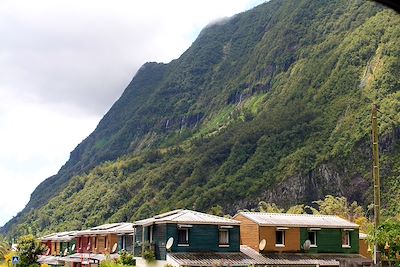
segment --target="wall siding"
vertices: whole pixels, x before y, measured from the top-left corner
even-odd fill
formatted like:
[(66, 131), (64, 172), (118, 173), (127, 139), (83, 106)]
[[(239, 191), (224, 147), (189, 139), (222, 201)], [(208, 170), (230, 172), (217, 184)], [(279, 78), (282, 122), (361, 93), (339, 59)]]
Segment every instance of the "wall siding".
[[(310, 253), (343, 253), (348, 254), (359, 253), (359, 247), (358, 230), (350, 231), (350, 242), (351, 248), (342, 248), (342, 229), (322, 229), (317, 232), (317, 247), (310, 249)], [(308, 232), (307, 228), (301, 228), (301, 245), (308, 239)]]
[[(118, 251), (121, 252), (123, 250), (128, 251), (126, 252), (132, 253), (133, 251), (133, 240), (134, 236), (130, 235), (120, 235), (122, 236), (118, 236)], [(125, 246), (123, 246), (123, 239), (125, 239)]]
[[(240, 230), (239, 225), (229, 229), (229, 247), (219, 247), (219, 230), (218, 225), (199, 225), (194, 224), (189, 230), (189, 246), (178, 246), (177, 242), (178, 240), (178, 228), (177, 224), (157, 224), (153, 226), (153, 242), (152, 244), (155, 250), (156, 258), (158, 260), (166, 260), (167, 251), (165, 247), (167, 241), (170, 237), (174, 237), (174, 243), (171, 249), (171, 252), (240, 252)], [(136, 227), (136, 240), (142, 243), (142, 227)], [(136, 247), (135, 248), (135, 256), (141, 256), (141, 245)], [(150, 227), (145, 227), (145, 241), (149, 241), (149, 236), (148, 231)]]
[(175, 241), (171, 249), (172, 252), (236, 252), (240, 251), (240, 230), (239, 226), (235, 226), (229, 229), (229, 247), (219, 247), (219, 230), (218, 225), (193, 225), (193, 227), (189, 229), (189, 246), (178, 246), (177, 242), (178, 238), (178, 228), (176, 224), (167, 224), (167, 237), (173, 237)]
[(166, 247), (166, 242), (168, 238), (167, 235), (167, 225), (165, 224), (156, 224), (158, 225), (153, 225), (153, 242), (155, 250), (156, 258), (159, 259), (166, 259), (166, 252), (167, 254)]
[(241, 222), (240, 227), (240, 244), (245, 245), (246, 245), (257, 251), (259, 251), (259, 244), (260, 240), (259, 233), (259, 228), (258, 224), (248, 219), (242, 215), (238, 215), (233, 218)]
[(260, 235), (260, 240), (265, 239), (266, 241), (266, 247), (263, 252), (300, 252), (300, 228), (291, 228), (284, 230), (285, 234), (285, 247), (276, 247), (276, 226), (260, 226), (260, 230), (259, 237)]

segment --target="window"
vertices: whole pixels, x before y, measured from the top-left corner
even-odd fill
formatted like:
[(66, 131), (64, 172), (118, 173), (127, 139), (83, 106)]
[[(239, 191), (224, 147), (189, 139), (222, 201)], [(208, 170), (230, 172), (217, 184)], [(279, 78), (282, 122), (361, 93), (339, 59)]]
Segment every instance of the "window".
[(277, 230), (276, 233), (276, 245), (274, 246), (279, 247), (284, 247), (285, 245), (285, 232), (282, 230)]
[(83, 238), (84, 237), (80, 237), (79, 240), (79, 249), (81, 249), (82, 248)]
[(342, 233), (342, 247), (349, 248), (351, 246), (350, 241), (350, 232), (346, 230), (343, 230)]
[(95, 236), (94, 239), (94, 248), (97, 249), (97, 236)]
[(125, 236), (121, 236), (121, 248), (122, 250), (126, 250), (126, 236), (124, 235)]
[(153, 243), (153, 226), (150, 226), (149, 231), (149, 242), (152, 243)]
[(189, 245), (189, 229), (187, 228), (180, 228), (182, 229), (178, 229), (178, 245)]
[(225, 246), (229, 246), (229, 230), (227, 229), (219, 229), (219, 245)]
[(107, 236), (105, 236), (104, 243), (104, 248), (107, 248)]
[(308, 240), (310, 241), (311, 245), (311, 247), (317, 247), (317, 232), (315, 231), (309, 231), (308, 234)]

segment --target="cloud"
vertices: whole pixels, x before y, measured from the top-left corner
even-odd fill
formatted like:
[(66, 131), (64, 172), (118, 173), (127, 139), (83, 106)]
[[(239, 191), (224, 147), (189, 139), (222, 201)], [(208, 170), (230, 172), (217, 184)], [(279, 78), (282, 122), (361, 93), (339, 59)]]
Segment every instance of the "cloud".
[(235, 14), (262, 2), (261, 0), (182, 0), (156, 1), (120, 0), (115, 1), (95, 0), (78, 1), (74, 0), (1, 0), (0, 5), (0, 67), (1, 71), (0, 88), (0, 180), (4, 189), (0, 197), (0, 225), (23, 208), (35, 186), (48, 176), (55, 174), (68, 158), (70, 151), (94, 129), (97, 123), (121, 94), (141, 65), (148, 61), (168, 62), (178, 57), (188, 48), (202, 28), (212, 21)]
[(244, 9), (248, 1), (243, 0), (229, 1), (182, 1), (177, 0), (167, 1), (63, 1), (40, 0), (36, 1), (0, 1), (0, 33), (2, 37), (0, 59), (0, 67), (3, 71), (0, 86), (13, 87), (23, 97), (43, 103), (65, 103), (83, 108), (86, 113), (104, 114), (111, 105), (116, 100), (139, 67), (147, 61), (158, 61), (167, 62), (179, 56), (193, 41), (193, 32), (196, 33), (210, 21), (217, 18), (231, 15)]

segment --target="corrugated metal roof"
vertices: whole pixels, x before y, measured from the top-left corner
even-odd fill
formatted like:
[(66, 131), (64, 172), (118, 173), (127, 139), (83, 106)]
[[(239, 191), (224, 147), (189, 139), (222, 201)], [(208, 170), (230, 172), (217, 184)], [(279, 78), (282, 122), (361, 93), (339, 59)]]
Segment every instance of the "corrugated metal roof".
[(239, 252), (234, 253), (226, 252), (228, 253), (198, 252), (192, 252), (188, 253), (169, 253), (168, 256), (170, 258), (181, 266), (248, 266), (253, 264), (254, 260), (250, 257), (243, 253)]
[(359, 239), (367, 239), (368, 238), (368, 234), (367, 234), (360, 232), (359, 235)]
[(62, 257), (59, 259), (65, 262), (86, 262), (95, 260), (100, 262), (106, 260), (107, 258), (111, 259), (115, 259), (119, 258), (119, 255), (117, 254), (106, 254), (108, 255), (103, 254), (85, 253), (77, 253), (64, 257)]
[(329, 215), (321, 215), (299, 214), (272, 213), (254, 212), (241, 212), (234, 216), (242, 215), (260, 225), (267, 226), (276, 226), (299, 227), (312, 227), (335, 228), (351, 228), (351, 229), (360, 227), (357, 224), (350, 222), (337, 216)]
[(105, 224), (91, 228), (86, 230), (79, 231), (75, 234), (78, 236), (92, 235), (111, 234), (127, 234), (134, 233), (135, 229), (134, 231), (133, 224), (131, 223), (114, 223), (112, 224)]
[(38, 261), (39, 263), (43, 264), (54, 265), (58, 265), (62, 266), (64, 265), (64, 261), (59, 257), (55, 256), (39, 256)]
[(361, 262), (367, 265), (371, 263), (371, 261), (357, 254), (317, 254), (283, 253), (275, 253), (261, 254), (249, 247), (244, 245), (240, 246), (240, 252), (235, 253), (195, 252), (167, 253), (170, 258), (181, 266), (242, 266), (257, 265), (280, 266), (298, 265), (309, 266), (339, 266), (340, 261), (345, 260), (351, 262)]
[(185, 224), (206, 224), (229, 225), (239, 225), (240, 223), (239, 221), (217, 216), (190, 210), (175, 210), (170, 212), (169, 212), (155, 216), (154, 217), (138, 221), (133, 225), (147, 225), (161, 223), (180, 223)]
[(368, 266), (372, 261), (358, 254), (322, 254), (300, 253), (273, 253), (261, 254), (251, 248), (247, 246), (241, 246), (241, 252), (252, 258), (254, 265), (271, 265), (275, 266), (284, 265), (284, 266), (291, 265), (320, 266), (339, 266), (340, 261), (361, 262)]
[(60, 232), (47, 235), (43, 237), (39, 238), (42, 241), (69, 241), (76, 237), (77, 231), (69, 231), (67, 232)]

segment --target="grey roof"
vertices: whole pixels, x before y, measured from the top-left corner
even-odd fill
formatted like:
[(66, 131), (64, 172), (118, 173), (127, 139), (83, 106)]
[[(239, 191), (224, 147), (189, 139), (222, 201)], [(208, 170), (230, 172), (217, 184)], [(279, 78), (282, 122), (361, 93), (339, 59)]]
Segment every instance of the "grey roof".
[(42, 241), (62, 241), (66, 242), (71, 240), (74, 239), (77, 233), (77, 231), (66, 231), (68, 232), (63, 232), (53, 233), (40, 238), (38, 238)]
[(241, 252), (218, 252), (184, 252), (180, 253), (168, 253), (168, 256), (180, 266), (248, 266), (253, 264), (254, 260), (247, 255)]
[(247, 246), (241, 246), (241, 252), (252, 258), (254, 265), (261, 265), (284, 266), (294, 265), (315, 266), (339, 266), (341, 261), (354, 262), (362, 263), (364, 265), (371, 265), (372, 261), (358, 254), (326, 254), (296, 253), (273, 253), (261, 254), (251, 248)]
[(42, 264), (53, 265), (57, 265), (64, 266), (64, 261), (62, 261), (60, 257), (54, 256), (39, 256), (38, 261), (38, 262)]
[(98, 226), (90, 228), (90, 229), (79, 231), (75, 234), (78, 236), (93, 235), (116, 234), (133, 234), (135, 230), (134, 231), (133, 224), (131, 223), (112, 223), (110, 224), (105, 224)]
[(308, 227), (338, 228), (347, 228), (352, 229), (359, 228), (359, 225), (348, 221), (337, 216), (329, 215), (321, 215), (299, 214), (272, 213), (255, 212), (240, 212), (234, 216), (235, 219), (238, 215), (242, 215), (247, 218), (260, 225), (265, 226)]
[(205, 224), (228, 225), (239, 225), (240, 223), (239, 221), (217, 216), (190, 210), (184, 210), (180, 209), (158, 215), (151, 218), (146, 219), (137, 221), (134, 225), (148, 225), (162, 223), (171, 223), (192, 224)]
[(65, 262), (89, 262), (98, 261), (100, 262), (106, 260), (107, 258), (111, 259), (115, 259), (119, 258), (119, 255), (117, 254), (110, 254), (106, 255), (104, 254), (84, 253), (76, 253), (65, 257), (61, 257), (63, 258), (59, 259)]
[(368, 234), (367, 234), (360, 232), (359, 235), (359, 239), (367, 239), (368, 238)]

